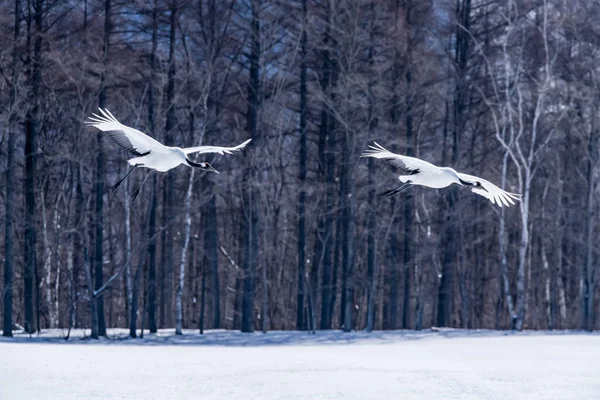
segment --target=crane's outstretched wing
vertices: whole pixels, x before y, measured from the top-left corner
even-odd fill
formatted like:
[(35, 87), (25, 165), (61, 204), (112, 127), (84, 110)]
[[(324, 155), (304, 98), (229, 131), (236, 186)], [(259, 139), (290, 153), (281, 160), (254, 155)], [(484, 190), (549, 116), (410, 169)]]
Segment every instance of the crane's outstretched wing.
[(428, 162), (412, 157), (396, 154), (389, 151), (374, 141), (374, 145), (369, 145), (370, 149), (365, 151), (360, 157), (371, 157), (385, 160), (406, 174), (412, 175), (424, 171), (430, 171), (435, 172), (439, 171), (438, 167)]
[(107, 109), (98, 109), (102, 115), (93, 114), (85, 123), (95, 127), (106, 133), (114, 142), (134, 155), (139, 157), (147, 154), (150, 152), (157, 152), (166, 148), (161, 143), (141, 132), (137, 130), (121, 124)]
[(502, 207), (504, 203), (505, 206), (515, 205), (514, 200), (521, 201), (521, 194), (507, 192), (488, 181), (478, 177), (462, 173), (457, 173), (460, 179), (472, 187), (472, 192), (476, 193), (490, 200), (494, 204)]
[(227, 154), (232, 154), (232, 152), (238, 151), (245, 147), (252, 139), (249, 139), (239, 145), (232, 147), (205, 146), (200, 146), (185, 148), (183, 150), (185, 154), (198, 153), (200, 154), (205, 153), (217, 153), (222, 155)]

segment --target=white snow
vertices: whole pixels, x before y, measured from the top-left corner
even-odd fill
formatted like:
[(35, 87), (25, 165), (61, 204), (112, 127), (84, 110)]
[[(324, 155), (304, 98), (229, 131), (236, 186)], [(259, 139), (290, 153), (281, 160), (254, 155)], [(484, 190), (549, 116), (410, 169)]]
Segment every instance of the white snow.
[[(92, 341), (73, 338), (66, 342), (60, 339), (61, 331), (52, 331), (31, 338), (21, 334), (13, 339), (0, 339), (0, 399), (74, 399), (409, 399), (561, 399), (600, 399), (600, 335), (572, 332), (520, 333), (448, 330), (437, 332), (402, 331), (346, 334), (334, 331), (319, 332), (315, 335), (298, 332), (276, 332), (248, 334), (226, 331), (211, 331), (204, 335), (184, 330), (184, 335), (175, 337), (170, 329), (142, 340), (108, 340)], [(110, 330), (112, 337), (126, 335), (126, 330)]]

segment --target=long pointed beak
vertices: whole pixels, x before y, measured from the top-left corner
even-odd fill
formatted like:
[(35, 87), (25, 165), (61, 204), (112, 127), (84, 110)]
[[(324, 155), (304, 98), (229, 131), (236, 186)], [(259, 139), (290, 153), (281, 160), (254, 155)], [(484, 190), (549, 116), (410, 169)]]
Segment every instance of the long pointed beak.
[(215, 169), (211, 166), (209, 166), (206, 170), (206, 171), (210, 171), (214, 172), (218, 174), (220, 174), (220, 172)]

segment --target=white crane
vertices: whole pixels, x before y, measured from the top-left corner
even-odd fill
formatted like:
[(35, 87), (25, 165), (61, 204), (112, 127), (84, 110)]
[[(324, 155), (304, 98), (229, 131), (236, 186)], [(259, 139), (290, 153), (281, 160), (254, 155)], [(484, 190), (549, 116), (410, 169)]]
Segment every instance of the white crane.
[(194, 153), (208, 153), (231, 154), (244, 148), (251, 140), (250, 138), (236, 147), (200, 146), (185, 148), (166, 146), (145, 134), (137, 130), (122, 124), (106, 109), (99, 108), (101, 115), (93, 114), (86, 123), (104, 132), (120, 146), (136, 156), (127, 161), (132, 167), (123, 178), (112, 187), (113, 192), (137, 167), (143, 167), (148, 169), (140, 187), (133, 194), (133, 200), (137, 197), (150, 172), (154, 171), (165, 172), (182, 164), (208, 171), (220, 173), (207, 162), (196, 163), (189, 159), (188, 155)]
[(364, 152), (360, 157), (371, 157), (385, 160), (402, 171), (403, 175), (399, 175), (399, 179), (403, 184), (394, 189), (388, 190), (381, 194), (381, 196), (390, 196), (405, 190), (412, 185), (420, 185), (438, 189), (443, 188), (455, 183), (464, 186), (470, 186), (472, 191), (488, 199), (493, 203), (501, 207), (515, 204), (513, 200), (520, 200), (521, 195), (505, 191), (488, 181), (475, 176), (456, 172), (454, 169), (446, 167), (438, 167), (428, 162), (412, 157), (392, 153), (374, 141), (374, 145)]

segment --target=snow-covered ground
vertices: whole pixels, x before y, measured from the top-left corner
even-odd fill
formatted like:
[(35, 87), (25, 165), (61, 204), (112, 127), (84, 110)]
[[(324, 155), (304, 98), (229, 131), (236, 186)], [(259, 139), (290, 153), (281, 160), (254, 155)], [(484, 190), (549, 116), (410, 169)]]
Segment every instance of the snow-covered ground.
[[(52, 331), (30, 338), (22, 333), (13, 339), (0, 339), (0, 399), (58, 399), (62, 400), (101, 399), (435, 399), (578, 399), (600, 399), (600, 335), (568, 332), (524, 333), (449, 330), (416, 332), (406, 331), (343, 334), (335, 331), (319, 332), (315, 335), (298, 332), (278, 332), (243, 334), (237, 332), (209, 331), (205, 336), (189, 330), (177, 338), (168, 330), (141, 340), (118, 339), (127, 333), (123, 330), (110, 330), (111, 340), (92, 341), (72, 338), (67, 342), (60, 339), (63, 331)], [(83, 336), (83, 331), (75, 331), (75, 336)]]

